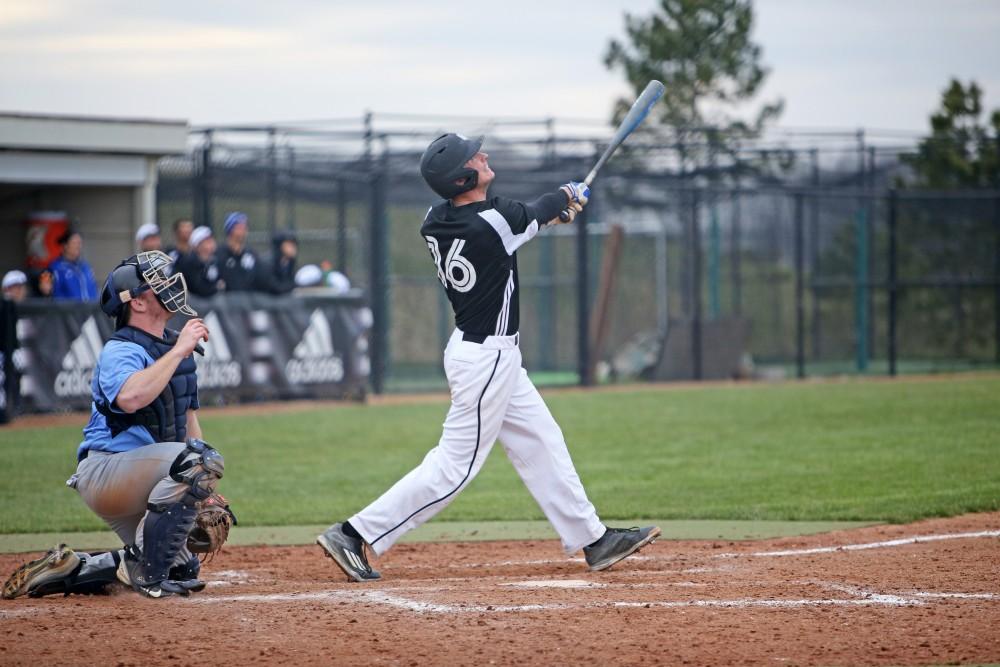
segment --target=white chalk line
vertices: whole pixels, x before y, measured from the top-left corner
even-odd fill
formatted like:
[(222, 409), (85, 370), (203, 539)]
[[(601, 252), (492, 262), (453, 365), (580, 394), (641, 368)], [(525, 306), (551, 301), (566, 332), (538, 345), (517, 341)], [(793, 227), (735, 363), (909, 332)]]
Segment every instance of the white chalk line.
[[(767, 599), (743, 598), (715, 600), (711, 599), (667, 601), (614, 601), (551, 603), (515, 605), (507, 604), (456, 604), (419, 600), (399, 594), (403, 591), (422, 594), (442, 592), (440, 588), (401, 588), (361, 591), (339, 590), (305, 593), (253, 594), (199, 598), (193, 598), (191, 602), (208, 604), (235, 602), (258, 603), (313, 601), (332, 602), (373, 603), (418, 613), (450, 614), (495, 612), (499, 613), (577, 610), (605, 608), (794, 608), (828, 606), (923, 606), (926, 599), (953, 599), (1000, 600), (1000, 595), (989, 593), (941, 593), (918, 591), (899, 593), (880, 592), (867, 588), (827, 582), (796, 582), (801, 585), (815, 585), (846, 594), (850, 598), (827, 598)], [(515, 582), (516, 585), (552, 583), (550, 579), (537, 582)], [(612, 585), (604, 584), (604, 588), (632, 588), (628, 585)], [(589, 584), (582, 580), (566, 580), (566, 584)], [(578, 588), (583, 586), (571, 585), (566, 588)]]
[(191, 602), (204, 604), (233, 602), (258, 603), (310, 601), (373, 603), (418, 613), (450, 614), (473, 613), (519, 613), (548, 611), (580, 610), (606, 608), (688, 608), (707, 607), (730, 608), (787, 608), (829, 606), (919, 606), (925, 604), (920, 599), (889, 595), (871, 595), (865, 598), (845, 599), (793, 599), (785, 600), (744, 598), (723, 600), (657, 601), (616, 601), (581, 603), (556, 603), (513, 605), (454, 604), (423, 601), (379, 591), (372, 591), (362, 595), (346, 591), (327, 591), (314, 593), (224, 596), (205, 598), (192, 598)]
[[(702, 554), (706, 557), (719, 558), (760, 557), (777, 557), (887, 548), (945, 540), (1000, 537), (1000, 530), (916, 536), (877, 542), (810, 548), (760, 552), (730, 552), (715, 554)], [(447, 564), (447, 569), (473, 569), (518, 566), (551, 565), (584, 564), (584, 559), (580, 558), (555, 559), (511, 560), (488, 562)], [(689, 554), (682, 555), (672, 554), (663, 556), (653, 555), (634, 555), (629, 557), (629, 562), (667, 562), (693, 556)], [(432, 565), (407, 565), (393, 566), (395, 570), (441, 569), (441, 563)], [(682, 572), (710, 572), (715, 570), (707, 568), (690, 568)]]
[(980, 538), (989, 537), (1000, 537), (1000, 530), (991, 531), (917, 536), (877, 542), (836, 546), (761, 552), (754, 552), (746, 554), (735, 553), (717, 554), (716, 558), (745, 556), (758, 557), (777, 557), (826, 553), (896, 547), (945, 540)]

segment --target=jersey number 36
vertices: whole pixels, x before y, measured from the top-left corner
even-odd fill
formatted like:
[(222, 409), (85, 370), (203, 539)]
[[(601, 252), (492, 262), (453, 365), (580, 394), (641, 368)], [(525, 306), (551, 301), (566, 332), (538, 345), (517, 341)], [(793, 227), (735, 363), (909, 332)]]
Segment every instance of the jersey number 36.
[(447, 289), (449, 285), (458, 292), (467, 292), (472, 289), (476, 281), (476, 270), (469, 260), (461, 255), (461, 251), (465, 244), (465, 239), (455, 239), (450, 246), (446, 259), (442, 262), (438, 239), (427, 235), (426, 241), (431, 253), (437, 272), (438, 278)]

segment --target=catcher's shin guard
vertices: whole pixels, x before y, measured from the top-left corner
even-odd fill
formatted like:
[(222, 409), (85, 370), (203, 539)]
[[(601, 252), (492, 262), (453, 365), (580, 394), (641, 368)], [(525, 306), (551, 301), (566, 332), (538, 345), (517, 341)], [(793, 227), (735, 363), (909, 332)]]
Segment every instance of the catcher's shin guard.
[(141, 553), (141, 567), (137, 575), (132, 577), (133, 583), (142, 586), (153, 586), (168, 579), (169, 571), (180, 550), (184, 545), (194, 523), (197, 512), (192, 494), (186, 494), (181, 501), (165, 505), (149, 505), (143, 532), (143, 547)]

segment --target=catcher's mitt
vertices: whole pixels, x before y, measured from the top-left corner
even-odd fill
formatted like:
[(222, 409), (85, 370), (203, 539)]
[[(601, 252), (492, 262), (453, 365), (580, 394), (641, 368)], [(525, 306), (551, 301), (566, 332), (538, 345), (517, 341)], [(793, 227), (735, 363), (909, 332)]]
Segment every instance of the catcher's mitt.
[(187, 537), (187, 547), (193, 553), (206, 554), (205, 559), (220, 551), (228, 536), (230, 527), (237, 524), (236, 516), (231, 510), (226, 499), (220, 494), (214, 493), (207, 498), (197, 503), (197, 513), (194, 526)]

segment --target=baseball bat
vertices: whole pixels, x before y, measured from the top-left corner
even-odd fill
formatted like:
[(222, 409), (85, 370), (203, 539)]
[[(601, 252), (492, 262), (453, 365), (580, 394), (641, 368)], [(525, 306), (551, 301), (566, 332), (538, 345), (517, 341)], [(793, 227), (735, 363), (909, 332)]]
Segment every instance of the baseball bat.
[[(589, 187), (599, 171), (614, 152), (625, 140), (644, 120), (653, 106), (663, 95), (665, 88), (663, 84), (656, 80), (651, 80), (636, 100), (616, 130), (610, 142), (583, 182)], [(564, 222), (569, 220), (569, 210), (563, 210), (558, 217)]]

